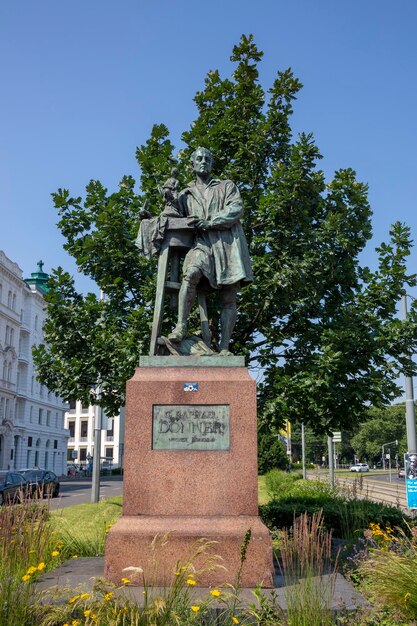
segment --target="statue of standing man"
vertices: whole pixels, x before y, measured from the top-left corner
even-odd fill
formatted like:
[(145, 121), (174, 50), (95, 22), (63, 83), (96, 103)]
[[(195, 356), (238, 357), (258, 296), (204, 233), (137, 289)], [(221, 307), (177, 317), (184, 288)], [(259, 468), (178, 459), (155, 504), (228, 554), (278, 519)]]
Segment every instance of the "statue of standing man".
[(211, 177), (213, 157), (210, 151), (205, 148), (197, 148), (191, 156), (191, 166), (197, 179), (179, 194), (179, 213), (185, 217), (195, 218), (196, 235), (194, 245), (186, 255), (183, 266), (183, 276), (179, 296), (177, 325), (168, 337), (173, 342), (180, 342), (187, 334), (187, 323), (200, 281), (206, 279), (212, 289), (219, 292), (221, 311), (220, 323), (221, 331), (219, 346), (221, 356), (229, 354), (229, 344), (236, 321), (237, 305), (237, 294), (239, 287), (252, 281), (252, 271), (247, 243), (240, 220), (243, 210), (240, 192), (231, 180), (220, 180)]

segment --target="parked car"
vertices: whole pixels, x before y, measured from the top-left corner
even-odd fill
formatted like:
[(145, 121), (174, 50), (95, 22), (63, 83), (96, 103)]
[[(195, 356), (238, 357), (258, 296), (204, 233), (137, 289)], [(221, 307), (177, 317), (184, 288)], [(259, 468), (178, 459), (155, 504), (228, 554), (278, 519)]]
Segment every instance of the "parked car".
[(48, 496), (55, 497), (59, 496), (60, 483), (58, 478), (55, 473), (49, 470), (34, 468), (28, 469), (19, 470), (19, 474), (21, 474), (27, 482), (31, 495), (36, 495), (40, 497)]
[(405, 478), (406, 474), (405, 468), (399, 468), (398, 471), (398, 478)]
[(0, 505), (7, 503), (14, 503), (22, 500), (28, 492), (29, 487), (24, 477), (16, 471), (0, 471)]
[(369, 472), (369, 468), (368, 464), (362, 463), (358, 463), (353, 465), (350, 467), (350, 472)]

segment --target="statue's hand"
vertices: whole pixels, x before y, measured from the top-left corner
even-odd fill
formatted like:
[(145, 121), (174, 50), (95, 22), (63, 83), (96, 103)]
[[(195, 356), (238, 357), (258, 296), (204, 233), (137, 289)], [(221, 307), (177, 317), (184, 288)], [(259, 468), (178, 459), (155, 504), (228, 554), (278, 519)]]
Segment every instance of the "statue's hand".
[(144, 204), (142, 208), (139, 212), (139, 219), (141, 220), (146, 219), (150, 219), (152, 216), (148, 209), (150, 205), (150, 203), (148, 199), (147, 199)]
[(207, 221), (209, 220), (199, 219), (196, 223), (195, 225), (198, 230), (206, 231), (207, 230), (211, 229), (211, 222)]

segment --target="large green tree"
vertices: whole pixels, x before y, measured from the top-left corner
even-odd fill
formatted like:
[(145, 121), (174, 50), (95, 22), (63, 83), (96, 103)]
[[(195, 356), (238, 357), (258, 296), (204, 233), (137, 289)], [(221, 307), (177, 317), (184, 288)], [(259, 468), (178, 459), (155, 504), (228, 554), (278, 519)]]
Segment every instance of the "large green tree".
[(403, 464), (403, 456), (407, 449), (405, 411), (405, 403), (399, 403), (388, 407), (378, 408), (369, 408), (367, 421), (360, 425), (357, 431), (351, 439), (351, 444), (354, 449), (356, 454), (361, 460), (366, 459), (371, 462), (375, 463), (381, 460), (382, 454), (382, 445), (398, 441), (398, 445), (394, 444), (386, 447), (384, 450), (385, 454), (390, 450), (393, 459), (397, 454), (401, 465)]
[[(399, 394), (396, 379), (402, 370), (412, 371), (414, 367), (409, 356), (417, 347), (416, 316), (413, 308), (406, 324), (397, 319), (396, 305), (405, 286), (415, 284), (415, 277), (407, 275), (405, 261), (411, 246), (409, 229), (398, 222), (392, 227), (389, 243), (379, 246), (379, 266), (375, 272), (360, 266), (358, 257), (371, 236), (371, 214), (365, 184), (357, 181), (353, 169), (338, 169), (329, 182), (317, 165), (321, 155), (310, 133), (293, 137), (290, 124), (293, 104), (302, 85), (289, 68), (279, 72), (267, 93), (259, 83), (258, 66), (262, 57), (251, 36), (242, 36), (231, 57), (234, 68), (231, 78), (222, 78), (217, 70), (208, 72), (203, 89), (195, 95), (196, 118), (182, 137), (183, 147), (176, 153), (164, 124), (154, 125), (149, 139), (136, 151), (140, 172), (139, 192), (132, 177), (123, 177), (118, 190), (110, 193), (96, 180), (88, 184), (84, 201), (62, 189), (52, 195), (60, 216), (58, 225), (66, 241), (65, 248), (75, 258), (79, 271), (92, 278), (107, 295), (103, 304), (93, 295), (77, 294), (72, 277), (60, 269), (52, 273), (44, 344), (34, 349), (40, 380), (65, 397), (75, 396), (87, 402), (94, 399), (90, 389), (100, 381), (103, 389), (102, 404), (111, 412), (124, 402), (125, 381), (131, 376), (140, 356), (148, 351), (155, 283), (155, 262), (138, 257), (134, 242), (139, 222), (137, 213), (147, 198), (155, 215), (162, 208), (158, 190), (176, 161), (182, 185), (192, 177), (188, 165), (190, 152), (200, 145), (209, 147), (215, 155), (215, 175), (234, 180), (242, 193), (245, 211), (244, 226), (252, 257), (255, 281), (241, 292), (233, 351), (244, 354), (248, 364), (264, 370), (259, 392), (261, 415), (273, 429), (285, 418), (309, 424), (316, 432), (351, 427), (363, 419), (366, 403), (385, 404)], [(216, 328), (217, 308), (212, 302), (210, 314)]]

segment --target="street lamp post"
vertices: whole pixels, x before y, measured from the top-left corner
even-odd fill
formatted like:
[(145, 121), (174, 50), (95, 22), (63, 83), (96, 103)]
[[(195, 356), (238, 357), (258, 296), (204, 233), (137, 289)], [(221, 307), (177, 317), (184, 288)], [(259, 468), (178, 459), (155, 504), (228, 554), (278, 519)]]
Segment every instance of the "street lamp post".
[[(417, 443), (416, 426), (413, 387), (413, 379), (409, 376), (405, 376), (405, 385), (406, 407), (406, 421), (407, 443), (408, 452), (412, 454), (417, 454)], [(403, 321), (407, 321), (407, 297), (405, 293), (402, 296), (402, 315)]]
[[(94, 503), (98, 502), (100, 498), (100, 467), (101, 445), (101, 431), (103, 426), (102, 421), (103, 412), (100, 405), (96, 404), (95, 406), (94, 423), (94, 455), (93, 462), (92, 479), (91, 502)], [(100, 400), (101, 396), (101, 380), (96, 389), (97, 400)], [(104, 294), (103, 290), (100, 290), (100, 301), (103, 306), (104, 300)]]
[[(394, 445), (398, 446), (398, 440), (394, 440), (396, 441), (389, 442), (382, 445), (382, 455), (383, 469), (385, 469), (385, 464), (384, 449), (385, 447), (390, 445)], [(389, 453), (389, 479), (390, 483), (392, 481), (391, 466), (391, 454)]]

